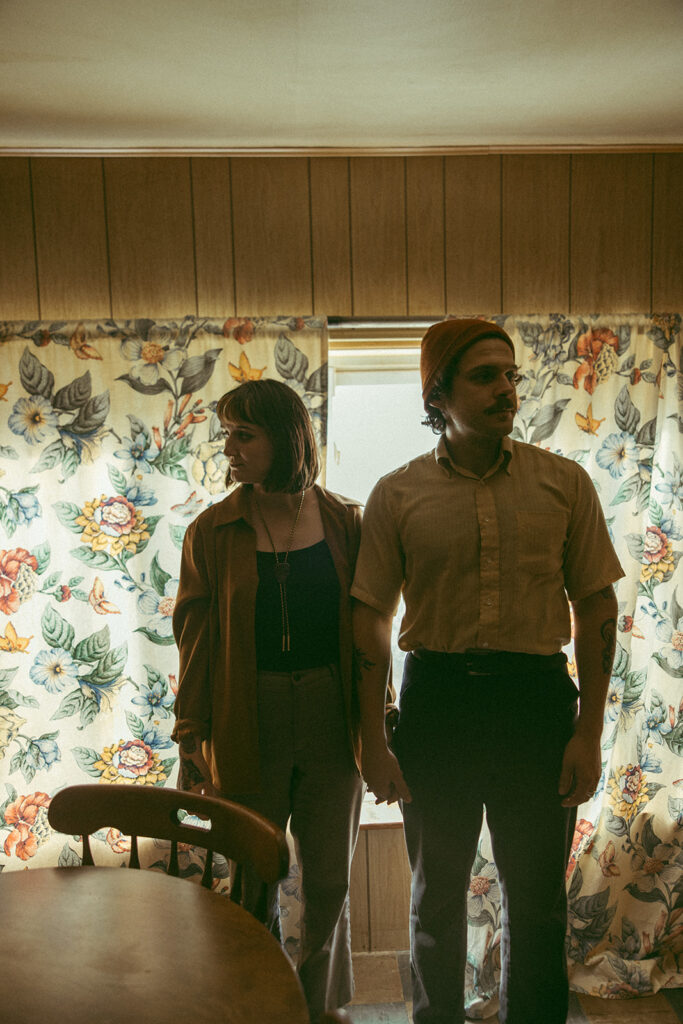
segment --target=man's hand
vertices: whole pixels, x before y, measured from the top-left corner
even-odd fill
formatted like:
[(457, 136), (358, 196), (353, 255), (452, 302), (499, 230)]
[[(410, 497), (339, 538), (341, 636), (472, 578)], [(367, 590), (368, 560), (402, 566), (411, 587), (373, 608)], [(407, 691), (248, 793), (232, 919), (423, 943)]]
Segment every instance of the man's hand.
[(405, 781), (396, 757), (385, 745), (384, 748), (376, 751), (363, 750), (362, 759), (362, 774), (370, 791), (376, 796), (376, 805), (385, 802), (392, 804), (400, 799), (408, 802), (412, 801), (410, 791)]
[(577, 732), (567, 743), (564, 753), (558, 791), (563, 798), (562, 807), (575, 807), (589, 799), (594, 795), (601, 773), (600, 738), (592, 738)]

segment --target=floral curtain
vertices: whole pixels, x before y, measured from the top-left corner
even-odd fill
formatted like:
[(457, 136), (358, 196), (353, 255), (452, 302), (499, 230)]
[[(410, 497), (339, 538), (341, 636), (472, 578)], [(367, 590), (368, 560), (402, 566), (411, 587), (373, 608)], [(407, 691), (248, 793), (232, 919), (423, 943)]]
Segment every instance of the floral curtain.
[[(676, 572), (682, 548), (683, 470), (680, 456), (683, 427), (683, 364), (680, 316), (552, 316), (539, 317), (492, 316), (513, 338), (524, 380), (519, 389), (521, 403), (512, 436), (579, 461), (589, 472), (598, 490), (615, 546), (627, 576), (616, 585), (619, 607), (616, 657), (605, 710), (602, 778), (594, 799), (579, 808), (568, 874), (569, 914), (568, 954), (572, 989), (591, 995), (618, 998), (636, 996), (683, 984), (683, 760), (683, 599)], [(468, 1015), (486, 1017), (496, 1012), (499, 970), (500, 894), (488, 833), (484, 829), (472, 875), (469, 897)], [(533, 859), (533, 829), (543, 825), (520, 817), (520, 826), (528, 830), (530, 863)]]
[[(51, 832), (46, 813), (52, 794), (67, 784), (86, 782), (174, 785), (177, 775), (177, 749), (170, 739), (178, 657), (170, 629), (184, 528), (201, 510), (223, 497), (226, 465), (215, 406), (218, 398), (237, 383), (266, 376), (288, 382), (304, 399), (324, 448), (327, 404), (326, 321), (309, 318), (207, 320), (188, 318), (177, 320), (0, 323), (0, 870), (79, 863), (80, 843)], [(129, 848), (128, 839), (111, 830), (97, 835), (95, 862), (122, 863)], [(184, 851), (183, 874), (197, 874), (199, 851)], [(147, 862), (163, 858), (166, 852), (149, 843)]]

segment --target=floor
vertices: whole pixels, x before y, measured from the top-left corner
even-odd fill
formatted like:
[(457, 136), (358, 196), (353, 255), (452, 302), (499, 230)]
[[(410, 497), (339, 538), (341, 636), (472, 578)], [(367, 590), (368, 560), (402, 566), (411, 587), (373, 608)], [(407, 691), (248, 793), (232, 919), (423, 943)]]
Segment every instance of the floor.
[[(408, 1024), (411, 1020), (409, 965), (408, 953), (354, 953), (354, 970), (356, 985), (356, 996), (348, 1009), (354, 1024)], [(630, 1000), (603, 1000), (571, 993), (568, 1024), (680, 1024), (683, 1020), (683, 989), (662, 990), (652, 997)], [(498, 1017), (487, 1018), (486, 1024), (498, 1024)]]

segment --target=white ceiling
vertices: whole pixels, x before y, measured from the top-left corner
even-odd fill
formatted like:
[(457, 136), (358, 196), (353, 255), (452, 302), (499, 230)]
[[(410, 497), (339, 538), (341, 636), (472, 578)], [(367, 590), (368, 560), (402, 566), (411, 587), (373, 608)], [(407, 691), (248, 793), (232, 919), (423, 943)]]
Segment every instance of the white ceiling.
[(680, 54), (683, 35), (682, 0), (348, 0), (0, 0), (0, 147), (3, 151), (149, 149), (386, 148), (472, 146), (542, 146), (679, 145), (683, 143), (683, 79)]

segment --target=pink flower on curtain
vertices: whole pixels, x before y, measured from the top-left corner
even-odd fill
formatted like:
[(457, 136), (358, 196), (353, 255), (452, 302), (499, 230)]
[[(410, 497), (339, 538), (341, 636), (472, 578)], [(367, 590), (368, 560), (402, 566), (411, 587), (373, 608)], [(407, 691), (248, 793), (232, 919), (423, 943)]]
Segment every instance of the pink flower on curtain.
[(575, 372), (573, 380), (574, 388), (578, 388), (582, 380), (584, 388), (589, 394), (593, 394), (595, 389), (600, 382), (608, 379), (616, 368), (618, 363), (618, 338), (612, 331), (606, 328), (595, 328), (579, 336), (577, 343), (577, 356), (582, 362)]
[(21, 604), (35, 591), (35, 573), (38, 568), (37, 558), (23, 547), (9, 550), (0, 550), (0, 610), (7, 615), (17, 612)]
[(52, 799), (44, 792), (36, 792), (28, 796), (19, 796), (6, 807), (4, 815), (6, 824), (14, 826), (4, 843), (4, 853), (10, 857), (13, 849), (20, 860), (27, 860), (34, 856), (39, 846), (48, 839), (51, 830), (47, 818), (47, 809)]

